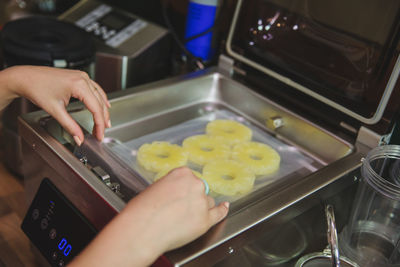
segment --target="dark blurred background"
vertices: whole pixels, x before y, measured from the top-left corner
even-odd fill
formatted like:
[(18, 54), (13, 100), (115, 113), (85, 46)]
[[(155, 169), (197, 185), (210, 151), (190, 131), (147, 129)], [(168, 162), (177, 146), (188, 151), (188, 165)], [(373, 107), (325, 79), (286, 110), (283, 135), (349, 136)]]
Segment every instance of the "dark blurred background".
[[(189, 0), (148, 0), (144, 1), (104, 0), (101, 2), (120, 8), (146, 20), (157, 24), (175, 32), (177, 37), (182, 41), (184, 35), (186, 18)], [(0, 0), (0, 29), (8, 21), (31, 15), (42, 15), (56, 17), (64, 12), (80, 1), (76, 0)], [(219, 6), (213, 32), (213, 44), (215, 51), (213, 58), (205, 64), (207, 66), (216, 64), (218, 56), (224, 47), (224, 42), (228, 33), (231, 18), (236, 0), (220, 0), (218, 3)], [(181, 64), (185, 64), (188, 62), (182, 62), (182, 52), (175, 39), (173, 52), (175, 59)], [(195, 67), (190, 64), (182, 67), (181, 71), (192, 71)], [(166, 23), (167, 19), (171, 23)]]

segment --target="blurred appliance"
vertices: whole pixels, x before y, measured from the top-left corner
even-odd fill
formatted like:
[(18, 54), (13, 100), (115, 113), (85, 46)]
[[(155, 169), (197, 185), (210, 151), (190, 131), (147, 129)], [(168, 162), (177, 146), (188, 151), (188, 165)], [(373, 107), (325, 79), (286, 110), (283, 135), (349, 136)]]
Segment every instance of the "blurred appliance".
[[(2, 51), (4, 68), (19, 65), (30, 65), (47, 66), (72, 69), (78, 69), (87, 72), (92, 78), (94, 71), (94, 63), (95, 47), (91, 36), (81, 29), (70, 23), (58, 20), (54, 18), (42, 16), (29, 16), (7, 22), (1, 32)], [(20, 138), (17, 131), (17, 119), (19, 115), (40, 109), (25, 98), (18, 98), (11, 103), (4, 111), (2, 118), (3, 126), (2, 130), (4, 139), (5, 153), (7, 156), (4, 160), (7, 167), (16, 174), (22, 175), (22, 160), (20, 144)]]
[[(271, 176), (257, 178), (253, 190), (247, 194), (229, 197), (212, 193), (217, 202), (227, 200), (231, 202), (230, 212), (227, 218), (198, 239), (183, 247), (167, 253), (156, 262), (155, 266), (293, 266), (302, 255), (322, 250), (326, 244), (326, 222), (314, 218), (324, 218), (324, 203), (334, 205), (338, 231), (348, 215), (362, 159), (371, 148), (388, 141), (393, 128), (393, 119), (399, 107), (399, 75), (400, 1), (389, 1), (383, 6), (379, 0), (366, 2), (361, 0), (325, 2), (302, 0), (277, 1), (273, 0), (239, 0), (226, 44), (226, 52), (220, 58), (218, 66), (190, 74), (136, 87), (110, 95), (112, 104), (111, 112), (112, 128), (107, 129), (104, 142), (98, 142), (88, 134), (82, 147), (76, 147), (57, 122), (43, 112), (27, 114), (20, 121), (25, 161), (25, 183), (29, 201), (42, 194), (40, 186), (45, 176), (82, 217), (99, 232), (123, 207), (152, 181), (136, 164), (136, 151), (141, 144), (156, 140), (163, 140), (178, 144), (187, 136), (203, 133), (205, 125), (211, 120), (225, 118), (239, 121), (252, 129), (255, 141), (264, 142), (275, 148), (282, 158), (279, 171)], [(33, 214), (28, 211), (24, 224), (33, 224), (31, 231), (39, 232), (42, 242), (31, 239), (53, 266), (66, 257), (50, 258), (62, 236), (50, 241), (47, 231), (41, 231), (37, 220), (31, 219)], [(70, 106), (70, 113), (88, 133), (92, 128), (91, 114), (79, 103)], [(59, 229), (55, 221), (49, 228)]]
[[(208, 1), (194, 0), (190, 0), (188, 6), (187, 15), (185, 29), (185, 39), (187, 40), (195, 36), (203, 33), (214, 27), (214, 23), (217, 12), (218, 6), (218, 0)], [(195, 56), (200, 58), (205, 61), (209, 60), (213, 57), (215, 53), (214, 49), (212, 45), (213, 41), (213, 33), (211, 30), (210, 32), (186, 42), (185, 47)]]
[(85, 30), (95, 37), (96, 49), (96, 63), (95, 80), (108, 92), (124, 89), (133, 86), (165, 78), (169, 71), (170, 57), (171, 41), (168, 31), (162, 27), (138, 17), (128, 12), (101, 2), (96, 0), (83, 0), (78, 3), (58, 17), (62, 20), (70, 22)]

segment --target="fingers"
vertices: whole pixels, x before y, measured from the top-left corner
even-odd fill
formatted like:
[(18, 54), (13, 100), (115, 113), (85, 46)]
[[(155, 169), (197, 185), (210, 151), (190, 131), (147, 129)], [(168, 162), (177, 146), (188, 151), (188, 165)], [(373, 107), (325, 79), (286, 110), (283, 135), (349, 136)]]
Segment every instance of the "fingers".
[(111, 127), (111, 124), (108, 109), (110, 107), (110, 103), (108, 101), (107, 97), (105, 93), (102, 89), (97, 83), (90, 79), (89, 78), (89, 83), (88, 85), (89, 87), (92, 91), (95, 96), (101, 104), (102, 108), (103, 108), (104, 120), (106, 124), (106, 127)]
[(88, 110), (92, 113), (94, 122), (93, 130), (93, 134), (99, 141), (103, 140), (105, 128), (111, 126), (109, 113), (107, 106), (108, 101), (103, 90), (99, 87), (95, 86), (96, 85), (89, 77), (84, 76), (85, 86), (90, 88), (90, 90), (83, 88), (77, 90), (73, 97), (80, 99), (84, 103)]
[[(209, 223), (209, 227), (213, 226), (214, 225), (222, 220), (227, 216), (229, 209), (229, 202), (223, 202), (221, 203), (217, 206), (215, 206), (215, 201), (213, 197), (207, 195), (208, 193), (206, 189), (208, 186), (205, 182), (204, 184), (204, 179), (200, 179), (201, 181), (202, 186), (200, 186), (202, 191), (202, 194), (205, 194), (206, 199), (208, 207)], [(197, 182), (199, 178), (196, 177)]]
[(93, 133), (99, 141), (102, 141), (106, 124), (105, 123), (105, 118), (104, 111), (102, 106), (98, 101), (97, 99), (93, 98), (93, 93), (90, 91), (84, 91), (80, 99), (85, 105), (91, 113), (92, 113), (94, 122)]
[(106, 104), (109, 109), (111, 106), (110, 102), (109, 102), (106, 94), (99, 84), (92, 80), (90, 80), (94, 87), (100, 94), (102, 98), (104, 103)]
[(77, 123), (70, 115), (65, 109), (65, 108), (60, 106), (58, 110), (54, 110), (51, 115), (58, 121), (63, 128), (73, 136), (74, 140), (79, 147), (83, 141), (84, 137), (84, 136), (83, 132), (80, 127)]
[[(206, 196), (206, 200), (208, 205), (209, 221), (209, 227), (211, 227), (219, 222), (224, 219), (227, 215), (229, 211), (229, 202), (223, 202), (221, 203), (217, 206), (215, 206), (215, 201), (213, 197), (207, 195), (205, 191), (203, 191)], [(202, 186), (205, 188), (205, 185)]]
[(214, 225), (222, 220), (227, 216), (229, 209), (229, 202), (223, 202), (216, 206), (214, 207), (209, 210), (209, 217), (210, 227)]
[(106, 95), (102, 88), (95, 82), (88, 77), (87, 77), (86, 81), (88, 82), (88, 86), (91, 90), (93, 94), (97, 99), (103, 109), (103, 111), (105, 126), (109, 128), (111, 125), (108, 109), (110, 106)]
[(170, 183), (172, 187), (177, 187), (181, 189), (179, 192), (187, 199), (196, 199), (196, 201), (183, 201), (180, 203), (197, 203), (196, 207), (205, 207), (197, 211), (200, 213), (198, 215), (203, 218), (201, 221), (210, 228), (211, 227), (222, 220), (227, 216), (229, 209), (229, 202), (223, 202), (216, 206), (215, 205), (215, 201), (213, 197), (206, 195), (206, 188), (205, 184), (202, 179), (199, 178), (194, 175), (191, 169), (185, 166), (186, 167), (182, 167), (176, 168), (171, 171), (163, 178), (157, 181), (160, 183)]

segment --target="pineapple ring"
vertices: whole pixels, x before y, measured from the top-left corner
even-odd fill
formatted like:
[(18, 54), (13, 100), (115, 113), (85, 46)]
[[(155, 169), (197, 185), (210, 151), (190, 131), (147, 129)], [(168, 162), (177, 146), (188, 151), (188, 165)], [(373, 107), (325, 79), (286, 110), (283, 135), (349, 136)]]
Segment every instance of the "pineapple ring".
[(143, 144), (139, 149), (137, 153), (137, 162), (145, 169), (149, 171), (158, 173), (163, 170), (169, 170), (186, 165), (188, 158), (187, 153), (178, 145), (167, 142), (160, 141), (156, 141), (150, 144)]
[(216, 138), (212, 136), (206, 135), (196, 135), (187, 138), (183, 141), (182, 145), (185, 151), (188, 153), (189, 161), (201, 166), (207, 163), (216, 159), (223, 158), (227, 159), (230, 155), (231, 151), (230, 147), (226, 144), (221, 142)]
[(257, 175), (267, 175), (271, 174), (275, 172), (279, 169), (280, 163), (280, 156), (276, 150), (265, 144), (257, 142), (248, 142), (235, 145), (233, 148), (232, 158), (236, 160), (241, 162), (247, 166)]
[[(174, 167), (173, 169), (169, 169), (163, 170), (157, 173), (154, 178), (154, 181), (156, 181), (162, 178), (168, 174), (168, 173), (174, 169), (175, 169)], [(198, 178), (203, 179), (202, 174), (197, 171), (192, 170), (193, 174)]]
[(208, 123), (206, 127), (206, 133), (210, 135), (218, 137), (222, 141), (226, 142), (230, 145), (234, 145), (234, 144), (246, 141), (250, 141), (252, 137), (252, 130), (246, 126), (236, 121), (232, 120), (226, 120), (218, 119), (220, 120), (215, 120)]
[(208, 163), (204, 166), (203, 171), (203, 177), (209, 185), (210, 189), (215, 192), (219, 194), (230, 196), (238, 195), (247, 193), (252, 190), (254, 184), (255, 178), (255, 174), (250, 171), (243, 163), (237, 161), (226, 159), (220, 159)]

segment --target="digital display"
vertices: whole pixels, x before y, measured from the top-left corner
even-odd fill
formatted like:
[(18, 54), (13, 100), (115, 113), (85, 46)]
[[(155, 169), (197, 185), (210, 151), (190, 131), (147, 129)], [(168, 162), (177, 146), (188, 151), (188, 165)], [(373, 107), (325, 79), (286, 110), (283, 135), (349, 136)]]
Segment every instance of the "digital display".
[(99, 23), (105, 26), (109, 29), (113, 29), (117, 31), (125, 27), (134, 21), (134, 19), (123, 16), (120, 15), (122, 14), (117, 14), (113, 12), (110, 12), (110, 13), (106, 15), (102, 18), (99, 21)]
[(58, 244), (58, 249), (65, 255), (63, 256), (68, 256), (70, 253), (72, 249), (71, 243), (70, 245), (67, 240), (68, 239), (62, 238), (60, 242)]
[(95, 20), (84, 26), (84, 29), (88, 32), (92, 33), (94, 36), (103, 40), (108, 40), (119, 34), (119, 33), (125, 29), (134, 22), (137, 20), (115, 12), (110, 12), (105, 15), (99, 19)]

